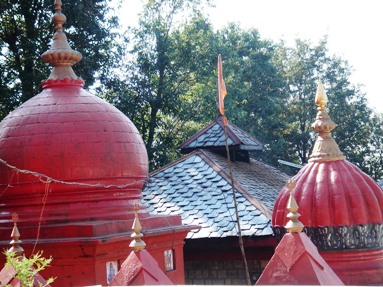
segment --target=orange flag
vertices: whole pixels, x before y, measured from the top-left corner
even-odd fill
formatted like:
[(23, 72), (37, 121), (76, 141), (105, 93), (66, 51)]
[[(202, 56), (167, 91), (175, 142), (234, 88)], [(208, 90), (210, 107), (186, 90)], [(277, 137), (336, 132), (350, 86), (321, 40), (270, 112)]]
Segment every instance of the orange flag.
[(224, 116), (225, 115), (224, 110), (224, 99), (227, 94), (225, 83), (223, 79), (223, 73), (221, 56), (219, 53), (218, 58), (218, 93), (219, 99), (218, 103), (219, 113)]

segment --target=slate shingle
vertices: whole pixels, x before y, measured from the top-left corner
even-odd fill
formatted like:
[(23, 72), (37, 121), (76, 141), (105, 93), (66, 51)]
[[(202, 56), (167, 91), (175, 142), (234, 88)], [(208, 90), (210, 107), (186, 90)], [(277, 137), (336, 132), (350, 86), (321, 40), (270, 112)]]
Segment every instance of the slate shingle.
[[(226, 146), (225, 133), (222, 116), (219, 116), (207, 126), (199, 132), (194, 135), (188, 140), (181, 144), (181, 150), (188, 150), (200, 148), (208, 148), (219, 147), (223, 148)], [(249, 135), (238, 127), (234, 125), (228, 124), (226, 128), (227, 141), (229, 146), (240, 146), (238, 147), (246, 146), (246, 150), (258, 150), (262, 149), (263, 145), (260, 141)]]
[[(198, 150), (152, 174), (150, 181), (143, 190), (143, 202), (151, 213), (158, 214), (180, 214), (184, 224), (201, 226), (201, 229), (189, 232), (186, 238), (203, 238), (237, 236), (232, 188), (223, 173), (228, 174), (226, 158), (208, 151)], [(232, 162), (234, 177), (239, 184), (236, 188), (236, 195), (240, 217), (241, 231), (244, 236), (259, 236), (272, 234), (270, 218), (270, 214), (259, 208), (250, 198), (260, 201), (271, 210), (276, 197), (288, 177), (276, 169), (257, 161), (252, 160), (250, 164), (242, 162)]]

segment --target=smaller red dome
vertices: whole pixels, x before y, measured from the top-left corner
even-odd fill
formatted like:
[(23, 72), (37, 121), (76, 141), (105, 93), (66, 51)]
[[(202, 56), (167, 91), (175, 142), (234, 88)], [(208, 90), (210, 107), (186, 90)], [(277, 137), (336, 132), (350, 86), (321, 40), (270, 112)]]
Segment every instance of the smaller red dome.
[(286, 208), (291, 191), (302, 215), (299, 220), (305, 225), (303, 230), (320, 251), (323, 257), (346, 285), (382, 285), (383, 268), (383, 191), (377, 183), (357, 167), (346, 160), (330, 133), (336, 126), (329, 117), (326, 110), (327, 97), (321, 83), (319, 83), (315, 101), (318, 106), (317, 118), (311, 127), (319, 134), (310, 157), (309, 163), (300, 170), (296, 176), (292, 179), (296, 186), (290, 191), (287, 186), (283, 188), (277, 198), (274, 208), (272, 218), (273, 229), (277, 239), (280, 240), (285, 232), (285, 226), (288, 221)]
[[(311, 126), (318, 134), (308, 164), (302, 168), (293, 180), (297, 183), (293, 194), (303, 214), (301, 220), (306, 228), (317, 227), (335, 228), (339, 226), (350, 226), (355, 229), (358, 225), (378, 225), (383, 224), (383, 193), (378, 184), (354, 165), (346, 160), (330, 133), (336, 126), (329, 116), (326, 109), (327, 97), (321, 82), (319, 81), (315, 102), (319, 106), (315, 122)], [(274, 229), (283, 227), (287, 221), (286, 217), (287, 213), (286, 206), (290, 192), (285, 186), (277, 198), (273, 212), (272, 222)]]
[[(296, 183), (296, 187), (293, 192), (293, 194), (302, 213), (300, 220), (305, 227), (344, 226), (356, 226), (362, 224), (377, 224), (383, 222), (383, 192), (376, 182), (354, 165), (346, 160), (338, 160), (340, 161), (320, 162), (309, 162), (293, 179)], [(278, 196), (274, 208), (272, 223), (273, 226), (283, 226), (288, 222), (286, 206), (289, 198), (290, 192), (287, 187), (284, 187)]]

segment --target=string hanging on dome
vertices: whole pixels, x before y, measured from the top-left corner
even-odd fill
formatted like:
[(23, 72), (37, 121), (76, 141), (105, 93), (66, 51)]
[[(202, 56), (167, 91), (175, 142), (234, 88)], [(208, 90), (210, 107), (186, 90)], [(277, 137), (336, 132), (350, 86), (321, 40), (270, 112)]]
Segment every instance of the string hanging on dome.
[[(148, 177), (144, 179), (140, 180), (135, 180), (137, 181), (126, 183), (128, 184), (118, 185), (112, 184), (106, 185), (99, 183), (86, 183), (78, 182), (66, 181), (55, 179), (47, 175), (38, 172), (22, 169), (20, 169), (12, 165), (8, 164), (5, 160), (1, 159), (0, 158), (0, 163), (1, 163), (17, 173), (27, 174), (32, 175), (39, 179), (42, 183), (56, 183), (68, 185), (73, 185), (89, 187), (97, 187), (101, 188), (110, 189), (109, 188), (124, 189), (130, 186), (135, 185), (139, 183), (148, 183)], [(1, 196), (4, 192), (0, 195)]]
[(48, 194), (53, 190), (50, 189), (50, 185), (51, 181), (50, 180), (45, 182), (45, 187), (44, 194), (42, 200), (42, 205), (39, 220), (37, 230), (36, 240), (33, 248), (31, 253), (34, 254), (34, 252), (38, 243), (40, 235), (41, 225), (43, 217), (43, 215), (46, 203), (48, 198)]

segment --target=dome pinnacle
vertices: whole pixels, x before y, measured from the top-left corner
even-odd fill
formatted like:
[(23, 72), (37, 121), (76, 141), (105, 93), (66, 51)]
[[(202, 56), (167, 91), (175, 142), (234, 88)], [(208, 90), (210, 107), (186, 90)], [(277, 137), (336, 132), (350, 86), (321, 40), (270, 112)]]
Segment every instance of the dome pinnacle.
[(15, 254), (19, 256), (23, 255), (24, 251), (24, 250), (19, 244), (23, 241), (19, 240), (20, 236), (19, 230), (18, 230), (17, 226), (18, 218), (18, 214), (14, 213), (13, 215), (12, 213), (12, 219), (14, 223), (14, 226), (11, 235), (12, 241), (9, 243), (13, 246), (7, 251), (11, 252), (15, 252)]
[(80, 61), (82, 57), (80, 53), (71, 49), (68, 43), (67, 38), (63, 30), (63, 25), (66, 21), (65, 15), (61, 13), (61, 8), (62, 4), (61, 0), (55, 0), (54, 4), (55, 8), (55, 13), (52, 18), (52, 22), (54, 23), (55, 27), (55, 32), (52, 41), (51, 48), (47, 51), (43, 53), (41, 57), (43, 61), (50, 64), (53, 68), (48, 80), (55, 80), (72, 79), (77, 80), (79, 79), (73, 71), (72, 66)]
[(304, 227), (304, 226), (298, 219), (301, 215), (297, 212), (298, 208), (298, 206), (294, 197), (291, 192), (295, 189), (296, 183), (296, 182), (292, 180), (290, 180), (286, 183), (286, 187), (290, 190), (290, 196), (287, 205), (286, 209), (287, 208), (289, 212), (286, 217), (290, 219), (285, 226), (286, 230), (291, 233), (297, 232), (301, 232)]
[(345, 159), (345, 157), (339, 148), (336, 142), (331, 135), (331, 131), (335, 129), (336, 125), (331, 119), (326, 111), (327, 97), (322, 83), (319, 79), (315, 100), (315, 102), (318, 107), (317, 110), (318, 110), (315, 122), (312, 125), (313, 130), (317, 132), (318, 136), (316, 141), (311, 155), (310, 156), (309, 162), (313, 161), (315, 162), (330, 161), (341, 160)]
[(137, 252), (141, 250), (145, 249), (146, 244), (145, 243), (141, 238), (143, 237), (143, 234), (140, 232), (142, 229), (138, 216), (139, 205), (137, 202), (134, 206), (135, 219), (134, 220), (132, 228), (133, 232), (131, 236), (131, 237), (135, 239), (130, 243), (129, 247), (131, 247)]

